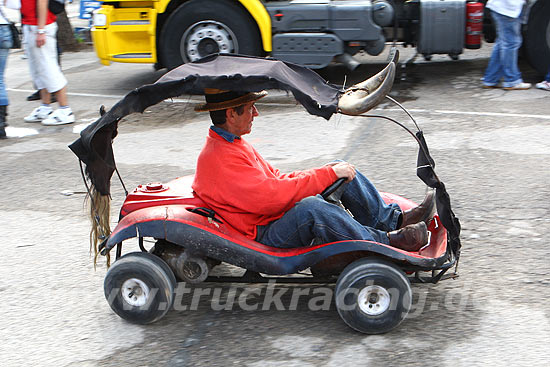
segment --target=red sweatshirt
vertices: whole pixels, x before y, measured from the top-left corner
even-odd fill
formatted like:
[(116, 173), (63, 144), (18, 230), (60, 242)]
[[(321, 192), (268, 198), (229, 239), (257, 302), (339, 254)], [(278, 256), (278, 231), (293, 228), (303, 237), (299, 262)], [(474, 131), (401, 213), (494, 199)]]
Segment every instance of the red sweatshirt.
[[(21, 0), (21, 23), (29, 25), (38, 25), (37, 4), (37, 0)], [(56, 17), (53, 13), (48, 10), (47, 12), (46, 25), (50, 24), (56, 21)]]
[(226, 140), (210, 129), (209, 135), (203, 148), (198, 158), (196, 174), (192, 187), (196, 194), (213, 210), (235, 228), (250, 238), (255, 239), (257, 225), (265, 225), (281, 217), (299, 201), (306, 197), (318, 194), (337, 179), (336, 175), (332, 167), (328, 166), (285, 174), (281, 174), (279, 170), (275, 169), (247, 142), (243, 139), (235, 139), (232, 143)]

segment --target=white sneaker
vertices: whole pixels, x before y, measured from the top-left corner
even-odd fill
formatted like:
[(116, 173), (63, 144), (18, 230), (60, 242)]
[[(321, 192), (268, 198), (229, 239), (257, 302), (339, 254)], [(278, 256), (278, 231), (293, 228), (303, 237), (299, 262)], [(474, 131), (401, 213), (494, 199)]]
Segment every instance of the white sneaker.
[(51, 126), (61, 125), (68, 124), (75, 122), (75, 118), (73, 113), (70, 108), (60, 108), (55, 111), (46, 119), (42, 120), (42, 125)]
[(550, 82), (548, 81), (543, 81), (541, 82), (536, 84), (536, 88), (548, 91), (550, 91)]
[(511, 87), (504, 87), (501, 89), (508, 90), (526, 90), (531, 88), (531, 83), (521, 82)]
[(43, 106), (39, 106), (32, 111), (30, 115), (24, 117), (24, 121), (30, 123), (36, 122), (40, 122), (47, 118), (48, 118), (48, 116), (52, 114), (52, 108), (48, 106), (49, 107)]

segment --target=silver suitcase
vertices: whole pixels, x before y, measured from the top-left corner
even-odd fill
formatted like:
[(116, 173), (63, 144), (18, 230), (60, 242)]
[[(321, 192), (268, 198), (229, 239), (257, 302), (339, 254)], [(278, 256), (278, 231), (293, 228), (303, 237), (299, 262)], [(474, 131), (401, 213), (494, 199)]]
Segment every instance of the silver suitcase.
[(425, 55), (438, 54), (448, 54), (452, 56), (463, 53), (465, 34), (466, 6), (466, 0), (420, 0), (420, 17), (419, 36), (417, 48), (418, 52)]

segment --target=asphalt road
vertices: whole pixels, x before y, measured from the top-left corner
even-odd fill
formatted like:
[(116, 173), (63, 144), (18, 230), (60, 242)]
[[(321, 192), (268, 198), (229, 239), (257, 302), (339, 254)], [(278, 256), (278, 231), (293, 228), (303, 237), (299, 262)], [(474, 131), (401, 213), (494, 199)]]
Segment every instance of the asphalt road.
[[(132, 88), (155, 81), (163, 72), (154, 72), (149, 65), (99, 65), (91, 51), (63, 55), (63, 69), (69, 80), (70, 103), (78, 118), (74, 126), (52, 127), (24, 123), (22, 118), (39, 104), (23, 100), (33, 89), (22, 54), (11, 53), (6, 76), (10, 99), (8, 140), (0, 141), (0, 212), (1, 220), (0, 293), (1, 298), (0, 353), (3, 366), (268, 366), (373, 366), (377, 365), (444, 366), (546, 366), (550, 357), (550, 265), (546, 232), (550, 230), (550, 172), (546, 167), (550, 154), (550, 93), (541, 90), (511, 91), (481, 89), (479, 79), (488, 60), (486, 52), (469, 54), (456, 63), (439, 56), (438, 62), (418, 64), (406, 69), (406, 80), (397, 82), (391, 95), (409, 109), (425, 133), (440, 178), (446, 183), (456, 215), (461, 219), (463, 249), (459, 269), (460, 278), (433, 285), (412, 285), (415, 296), (412, 313), (398, 328), (385, 335), (368, 336), (353, 331), (342, 322), (332, 304), (314, 311), (319, 293), (332, 291), (311, 286), (276, 286), (284, 310), (276, 310), (277, 304), (259, 304), (267, 309), (245, 310), (235, 302), (226, 309), (215, 306), (207, 293), (221, 292), (226, 302), (231, 291), (242, 293), (243, 287), (227, 285), (205, 285), (179, 302), (195, 310), (172, 309), (161, 321), (144, 327), (126, 323), (112, 312), (103, 295), (104, 265), (94, 270), (88, 247), (89, 226), (84, 207), (84, 190), (76, 157), (66, 148), (84, 126), (97, 118), (100, 104), (109, 107)], [(335, 116), (329, 122), (309, 116), (286, 95), (276, 93), (259, 103), (260, 116), (254, 121), (254, 131), (248, 138), (264, 156), (283, 171), (319, 165), (337, 157), (352, 162), (381, 189), (421, 201), (425, 188), (415, 175), (416, 148), (413, 140), (399, 127), (383, 120), (357, 117)], [(119, 169), (129, 189), (143, 183), (169, 180), (193, 172), (195, 160), (209, 125), (207, 115), (192, 112), (194, 99), (183, 98), (170, 102), (164, 102), (122, 122), (114, 146)], [(335, 83), (350, 84), (378, 71), (383, 63), (369, 62), (352, 73), (337, 66), (320, 72)], [(413, 124), (390, 102), (383, 104), (374, 112)], [(124, 195), (120, 185), (113, 179), (112, 227)], [(527, 65), (521, 64), (526, 81), (539, 81)], [(248, 289), (267, 294), (268, 286)], [(136, 243), (128, 243), (127, 251), (137, 251)], [(293, 295), (300, 290), (304, 293), (293, 303)], [(250, 300), (249, 305), (261, 301), (260, 297)]]

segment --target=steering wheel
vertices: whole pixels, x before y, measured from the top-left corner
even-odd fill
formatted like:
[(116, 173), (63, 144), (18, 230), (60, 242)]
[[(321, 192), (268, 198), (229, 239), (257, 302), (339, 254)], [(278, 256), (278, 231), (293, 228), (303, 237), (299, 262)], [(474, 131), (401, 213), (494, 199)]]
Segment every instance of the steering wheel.
[(345, 184), (347, 178), (343, 177), (338, 179), (333, 183), (326, 188), (321, 194), (321, 195), (326, 201), (333, 202), (339, 202), (344, 190), (344, 182)]

